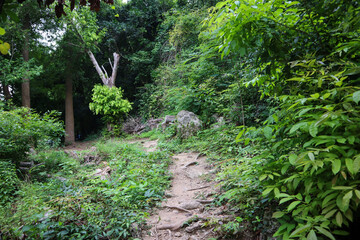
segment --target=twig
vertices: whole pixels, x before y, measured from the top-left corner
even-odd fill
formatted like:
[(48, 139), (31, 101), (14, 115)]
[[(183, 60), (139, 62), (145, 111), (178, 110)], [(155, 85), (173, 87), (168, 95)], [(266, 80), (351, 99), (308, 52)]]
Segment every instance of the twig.
[(192, 213), (192, 212), (186, 209), (176, 206), (166, 206), (164, 207), (176, 209), (182, 211), (190, 213)]
[(208, 185), (206, 186), (204, 186), (196, 188), (189, 189), (186, 191), (193, 191), (202, 189), (207, 188), (212, 186)]

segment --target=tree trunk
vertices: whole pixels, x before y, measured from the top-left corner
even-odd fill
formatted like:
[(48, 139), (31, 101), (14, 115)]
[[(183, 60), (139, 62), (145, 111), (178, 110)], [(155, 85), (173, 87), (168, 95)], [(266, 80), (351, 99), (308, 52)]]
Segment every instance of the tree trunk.
[[(30, 61), (29, 60), (29, 35), (28, 31), (29, 31), (31, 26), (30, 19), (29, 15), (27, 14), (24, 19), (23, 25), (23, 29), (25, 33), (24, 43), (23, 48), (22, 55), (23, 53), (23, 60), (26, 62)], [(22, 106), (25, 107), (29, 108), (31, 107), (30, 102), (30, 79), (27, 77), (26, 76), (23, 80), (22, 87)]]
[(114, 63), (112, 64), (110, 58), (109, 61), (110, 65), (112, 69), (112, 74), (110, 77), (104, 67), (100, 67), (93, 53), (89, 50), (87, 50), (88, 56), (89, 54), (90, 59), (94, 66), (96, 70), (104, 85), (108, 86), (109, 87), (115, 87), (115, 82), (117, 74), (118, 67), (120, 58), (120, 56), (118, 53), (114, 52), (113, 55), (114, 59)]
[(65, 103), (65, 130), (66, 134), (65, 139), (65, 144), (73, 144), (75, 141), (74, 121), (73, 100), (73, 82), (71, 73), (69, 69), (68, 68), (68, 73), (66, 74), (65, 85), (66, 90)]
[(3, 93), (4, 96), (6, 101), (10, 100), (12, 97), (9, 89), (9, 85), (6, 85), (2, 83), (2, 87)]

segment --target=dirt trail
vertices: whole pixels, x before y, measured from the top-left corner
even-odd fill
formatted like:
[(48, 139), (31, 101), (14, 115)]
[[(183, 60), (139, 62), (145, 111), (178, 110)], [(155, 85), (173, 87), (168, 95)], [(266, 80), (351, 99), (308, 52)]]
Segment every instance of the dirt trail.
[[(212, 220), (218, 221), (225, 217), (221, 215), (221, 209), (212, 209), (207, 206), (211, 203), (215, 193), (215, 183), (210, 181), (214, 177), (209, 172), (210, 168), (206, 161), (206, 157), (202, 156), (198, 153), (191, 152), (178, 154), (172, 157), (173, 161), (169, 169), (173, 176), (172, 180), (171, 187), (165, 194), (166, 198), (162, 203), (160, 207), (154, 210), (147, 221), (148, 229), (142, 231), (142, 235), (141, 239), (146, 240), (197, 240), (208, 239), (214, 236), (213, 227), (204, 228), (203, 224)], [(155, 151), (156, 147), (157, 141), (142, 140), (129, 142), (132, 143), (141, 143), (144, 148), (147, 152)]]

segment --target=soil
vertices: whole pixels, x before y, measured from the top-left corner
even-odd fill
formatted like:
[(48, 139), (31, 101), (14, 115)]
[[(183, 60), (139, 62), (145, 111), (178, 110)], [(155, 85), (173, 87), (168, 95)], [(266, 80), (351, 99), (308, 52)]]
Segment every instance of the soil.
[[(227, 217), (221, 214), (223, 209), (210, 207), (211, 203), (217, 191), (215, 182), (213, 181), (214, 177), (210, 172), (211, 167), (206, 161), (206, 157), (194, 152), (182, 153), (173, 156), (169, 170), (172, 175), (171, 187), (165, 194), (166, 199), (161, 204), (161, 206), (151, 212), (146, 224), (141, 233), (141, 239), (146, 240), (198, 240), (207, 239), (215, 237), (214, 226), (205, 227), (205, 223), (214, 222), (218, 222)], [(151, 152), (156, 150), (157, 141), (153, 141), (142, 139), (129, 143), (141, 143), (145, 151)]]

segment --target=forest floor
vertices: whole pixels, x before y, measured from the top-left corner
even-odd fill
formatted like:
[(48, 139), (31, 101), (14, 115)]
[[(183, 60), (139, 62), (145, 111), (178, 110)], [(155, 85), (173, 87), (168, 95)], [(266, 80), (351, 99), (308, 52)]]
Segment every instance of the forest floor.
[[(225, 214), (227, 212), (226, 206), (215, 207), (213, 202), (219, 191), (215, 178), (215, 172), (212, 165), (207, 160), (203, 154), (196, 152), (183, 152), (172, 156), (172, 162), (170, 165), (169, 170), (171, 177), (171, 187), (165, 193), (164, 199), (159, 206), (149, 211), (149, 216), (144, 226), (139, 227), (139, 231), (136, 235), (136, 239), (149, 240), (192, 240), (217, 239), (218, 232), (215, 229), (232, 218), (234, 217)], [(157, 147), (158, 140), (142, 139), (137, 139), (133, 140), (125, 140), (129, 144), (140, 145), (145, 152), (150, 153), (158, 150)], [(66, 147), (67, 150), (85, 150), (91, 148), (93, 142), (82, 142)]]
[[(169, 170), (172, 177), (171, 188), (165, 194), (166, 199), (161, 204), (158, 208), (152, 210), (147, 221), (147, 227), (141, 232), (141, 239), (148, 240), (169, 240), (173, 239), (184, 240), (198, 240), (215, 238), (214, 226), (208, 223), (221, 221), (222, 218), (227, 218), (221, 214), (223, 209), (215, 209), (209, 206), (213, 201), (213, 198), (217, 191), (213, 173), (211, 173), (211, 167), (207, 162), (205, 156), (195, 152), (186, 152), (172, 156), (172, 163)], [(131, 143), (140, 143), (146, 152), (152, 152), (156, 150), (157, 140), (142, 139), (131, 141)]]

